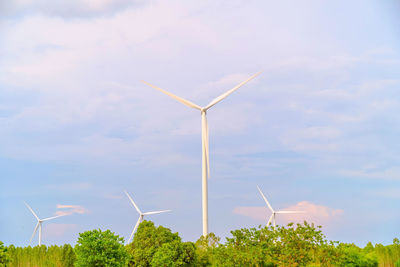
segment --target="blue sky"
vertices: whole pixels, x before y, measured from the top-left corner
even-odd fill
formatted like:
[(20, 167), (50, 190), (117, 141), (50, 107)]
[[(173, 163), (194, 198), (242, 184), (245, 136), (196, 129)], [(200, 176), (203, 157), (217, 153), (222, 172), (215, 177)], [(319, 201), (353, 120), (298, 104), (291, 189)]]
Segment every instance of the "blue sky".
[(146, 80), (202, 106), (260, 69), (263, 74), (209, 110), (211, 176), (209, 183), (209, 230), (226, 237), (232, 229), (255, 226), (265, 223), (269, 215), (255, 187), (258, 183), (275, 208), (305, 210), (307, 214), (277, 218), (279, 224), (306, 219), (322, 225), (329, 239), (364, 245), (367, 241), (387, 244), (400, 235), (400, 155), (399, 150), (400, 114), (400, 5), (395, 1), (336, 1), (331, 3), (319, 1), (200, 1), (72, 1), (58, 2), (19, 0), (1, 4), (0, 12), (0, 239), (7, 244), (27, 245), (36, 221), (22, 202), (27, 201), (41, 218), (63, 213), (71, 215), (44, 224), (43, 244), (75, 243), (79, 232), (95, 228), (110, 229), (127, 238), (139, 216), (122, 192), (128, 190), (142, 210), (173, 209), (172, 213), (149, 218), (180, 233), (185, 240), (196, 240), (201, 234), (201, 159), (200, 114), (139, 82)]

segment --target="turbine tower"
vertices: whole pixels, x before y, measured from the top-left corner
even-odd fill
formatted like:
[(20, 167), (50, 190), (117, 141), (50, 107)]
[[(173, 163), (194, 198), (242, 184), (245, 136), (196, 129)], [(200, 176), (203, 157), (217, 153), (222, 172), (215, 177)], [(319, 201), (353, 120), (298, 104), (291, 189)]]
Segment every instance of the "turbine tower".
[(203, 236), (206, 236), (208, 233), (208, 188), (207, 179), (210, 175), (209, 160), (209, 142), (207, 116), (206, 116), (208, 109), (209, 109), (216, 104), (221, 101), (229, 95), (248, 82), (260, 74), (260, 71), (246, 80), (218, 97), (214, 99), (206, 106), (202, 107), (182, 98), (151, 84), (147, 82), (143, 81), (142, 82), (153, 88), (158, 90), (163, 93), (173, 98), (179, 102), (191, 108), (199, 110), (201, 114), (202, 142), (202, 206), (203, 228)]
[(25, 204), (35, 217), (37, 219), (37, 223), (30, 240), (29, 245), (30, 246), (32, 240), (36, 233), (38, 228), (39, 228), (38, 245), (41, 246), (42, 232), (42, 223), (45, 221), (51, 220), (59, 217), (66, 216), (64, 215), (59, 215), (43, 219), (41, 219), (39, 218), (28, 204), (24, 202)]
[(265, 196), (262, 192), (260, 188), (257, 186), (258, 189), (262, 197), (271, 211), (272, 213), (268, 221), (267, 226), (271, 224), (272, 220), (273, 222), (274, 230), (276, 230), (276, 214), (289, 214), (300, 213), (304, 213), (304, 211), (285, 211), (287, 210), (279, 211), (275, 211), (270, 204)]
[(144, 219), (144, 216), (153, 214), (157, 214), (172, 211), (170, 210), (155, 211), (147, 212), (142, 212), (135, 203), (131, 197), (128, 193), (129, 192), (125, 191), (126, 194), (129, 199), (135, 208), (138, 212), (139, 213), (139, 217), (137, 222), (131, 234), (127, 243), (129, 243), (130, 242), (132, 238), (134, 233), (139, 225)]

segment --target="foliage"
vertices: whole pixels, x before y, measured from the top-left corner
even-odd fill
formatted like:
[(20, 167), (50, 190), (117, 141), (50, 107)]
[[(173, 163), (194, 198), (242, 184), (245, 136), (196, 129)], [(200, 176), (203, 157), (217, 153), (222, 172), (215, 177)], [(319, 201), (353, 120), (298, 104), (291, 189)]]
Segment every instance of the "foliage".
[(76, 255), (72, 246), (68, 244), (64, 244), (62, 248), (61, 258), (64, 267), (74, 267), (74, 266), (76, 259)]
[(77, 267), (83, 266), (86, 267), (113, 267), (126, 266), (129, 256), (123, 245), (124, 239), (120, 237), (109, 230), (103, 231), (99, 229), (80, 233), (75, 250), (77, 258), (75, 263)]
[(70, 267), (74, 266), (75, 258), (75, 253), (70, 245), (58, 246), (52, 245), (54, 246), (47, 247), (43, 245), (42, 246), (30, 247), (30, 246), (23, 248), (10, 245), (8, 248), (8, 254), (13, 261), (6, 266), (11, 267), (18, 267), (22, 266), (27, 267), (31, 266), (52, 267)]
[(380, 266), (388, 266), (392, 267), (393, 266), (400, 267), (400, 243), (398, 238), (394, 238), (393, 240), (393, 244), (385, 246), (378, 244), (375, 245), (374, 252), (377, 256), (379, 263)]
[(211, 265), (220, 266), (304, 266), (312, 264), (316, 265), (327, 266), (334, 264), (337, 260), (337, 256), (334, 252), (334, 243), (327, 241), (320, 230), (304, 222), (304, 224), (289, 224), (288, 227), (277, 227), (276, 231), (271, 227), (264, 227), (236, 230), (231, 232), (233, 238), (227, 238), (227, 242), (214, 249)]
[(212, 267), (235, 266), (287, 266), (328, 267), (332, 266), (361, 267), (400, 267), (400, 241), (396, 237), (392, 244), (386, 246), (379, 244), (374, 245), (370, 242), (363, 248), (350, 244), (328, 241), (322, 233), (320, 228), (306, 222), (302, 224), (289, 224), (285, 227), (279, 225), (276, 230), (270, 227), (247, 228), (231, 231), (231, 236), (223, 243), (220, 238), (211, 233), (207, 237), (202, 237), (194, 243), (190, 242), (183, 242), (177, 233), (172, 233), (170, 229), (160, 226), (156, 227), (153, 222), (145, 221), (140, 224), (132, 242), (123, 247), (123, 239), (110, 231), (95, 230), (81, 233), (75, 248), (67, 244), (63, 246), (41, 246), (20, 248), (12, 245), (5, 247), (0, 241), (0, 266), (15, 267), (34, 267), (111, 266), (208, 266)]
[(372, 252), (367, 253), (360, 248), (353, 244), (339, 244), (338, 248), (337, 248), (340, 252), (341, 257), (340, 258), (339, 265), (342, 266), (356, 267), (360, 266), (367, 267), (377, 267), (378, 265), (378, 260), (375, 254)]
[(11, 259), (8, 253), (7, 254), (7, 249), (4, 245), (3, 242), (0, 241), (0, 267), (2, 267), (7, 266), (7, 265), (10, 261)]
[(189, 242), (183, 243), (177, 233), (172, 233), (170, 229), (161, 226), (155, 227), (153, 222), (149, 221), (143, 221), (139, 226), (134, 236), (132, 243), (127, 246), (129, 252), (131, 256), (129, 266), (193, 266), (195, 259), (195, 247), (193, 243)]
[(183, 242), (175, 240), (175, 241), (163, 244), (156, 252), (153, 257), (151, 261), (151, 266), (193, 266), (196, 261), (195, 248), (194, 243), (190, 242)]
[(212, 233), (209, 233), (206, 237), (202, 236), (197, 240), (195, 244), (196, 248), (196, 252), (197, 262), (198, 266), (208, 266), (212, 263), (212, 258), (213, 250), (220, 245), (220, 238), (214, 235), (216, 234)]

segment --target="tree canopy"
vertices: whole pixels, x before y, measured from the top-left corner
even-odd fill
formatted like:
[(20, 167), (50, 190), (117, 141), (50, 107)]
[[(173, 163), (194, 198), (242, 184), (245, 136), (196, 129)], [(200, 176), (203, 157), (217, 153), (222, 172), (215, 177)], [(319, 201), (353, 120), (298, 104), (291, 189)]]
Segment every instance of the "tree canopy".
[(138, 228), (131, 243), (124, 246), (123, 239), (109, 230), (94, 230), (81, 233), (74, 249), (71, 245), (55, 246), (16, 247), (12, 245), (5, 247), (0, 241), (0, 267), (39, 266), (43, 267), (102, 266), (190, 266), (212, 267), (237, 266), (257, 266), (262, 267), (271, 266), (306, 266), (310, 267), (325, 266), (367, 267), (388, 266), (400, 267), (400, 241), (396, 237), (391, 245), (385, 245), (368, 243), (363, 249), (353, 244), (348, 244), (327, 240), (320, 228), (306, 222), (302, 224), (289, 224), (285, 226), (278, 226), (276, 230), (271, 227), (261, 226), (253, 228), (245, 228), (231, 231), (231, 236), (226, 238), (225, 243), (212, 233), (205, 237), (200, 237), (195, 243), (182, 241), (178, 233), (174, 233), (169, 229), (162, 226), (156, 226), (150, 221), (143, 221)]
[(109, 230), (103, 231), (99, 229), (85, 232), (80, 234), (75, 248), (76, 258), (75, 266), (80, 267), (120, 267), (126, 266), (129, 256), (123, 244), (124, 239), (115, 234)]

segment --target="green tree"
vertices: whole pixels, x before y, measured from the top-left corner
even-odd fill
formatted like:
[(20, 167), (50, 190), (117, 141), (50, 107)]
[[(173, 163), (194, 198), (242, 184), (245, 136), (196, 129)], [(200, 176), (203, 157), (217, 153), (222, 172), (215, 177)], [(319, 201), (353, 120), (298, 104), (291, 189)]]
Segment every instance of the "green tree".
[(274, 248), (273, 240), (275, 239), (275, 233), (269, 229), (259, 227), (259, 229), (253, 228), (248, 229), (244, 228), (239, 230), (231, 231), (232, 238), (228, 238), (226, 243), (213, 249), (212, 261), (212, 265), (219, 266), (274, 266), (271, 256), (270, 256)]
[(11, 260), (9, 256), (7, 248), (4, 246), (3, 242), (0, 241), (0, 267), (3, 267), (8, 265), (8, 262), (9, 264)]
[(194, 243), (189, 242), (183, 243), (177, 232), (172, 234), (171, 230), (162, 226), (155, 227), (154, 223), (150, 221), (143, 221), (139, 226), (135, 234), (132, 242), (127, 247), (130, 254), (131, 255), (130, 266), (192, 266), (195, 264), (196, 256)]
[(179, 240), (175, 240), (175, 241), (163, 244), (155, 253), (152, 258), (151, 266), (194, 266), (196, 265), (196, 252), (194, 243), (190, 242), (184, 242), (184, 243)]
[(213, 266), (336, 266), (339, 261), (339, 254), (335, 247), (336, 243), (327, 241), (321, 230), (313, 224), (304, 223), (295, 225), (291, 223), (286, 227), (278, 226), (276, 230), (271, 227), (261, 227), (231, 231), (232, 237), (227, 238), (226, 244), (221, 244), (211, 250), (210, 265)]
[(99, 229), (80, 233), (75, 249), (76, 257), (77, 257), (76, 264), (77, 267), (119, 267), (126, 266), (129, 256), (123, 244), (124, 240), (120, 237), (109, 230), (103, 231)]

